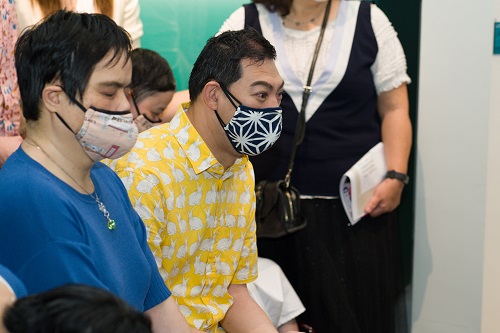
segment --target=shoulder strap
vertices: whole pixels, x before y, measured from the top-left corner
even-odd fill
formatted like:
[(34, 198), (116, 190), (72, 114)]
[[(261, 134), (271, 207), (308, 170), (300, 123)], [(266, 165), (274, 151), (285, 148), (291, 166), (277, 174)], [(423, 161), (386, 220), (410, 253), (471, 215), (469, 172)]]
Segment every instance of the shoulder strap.
[(258, 32), (262, 34), (262, 31), (259, 20), (259, 16), (257, 8), (255, 4), (251, 3), (252, 4), (247, 4), (243, 5), (243, 6), (245, 10), (245, 22), (244, 27), (245, 29), (252, 28), (253, 28)]
[(294, 136), (292, 149), (287, 173), (284, 180), (287, 187), (289, 186), (294, 163), (295, 156), (297, 148), (302, 142), (304, 138), (306, 123), (305, 117), (306, 107), (312, 88), (311, 84), (315, 66), (321, 45), (328, 20), (331, 6), (332, 0), (328, 0), (325, 11), (322, 23), (319, 37), (317, 41), (308, 77), (306, 85), (303, 88), (303, 96), (301, 108), (298, 121), (297, 120), (296, 128)]

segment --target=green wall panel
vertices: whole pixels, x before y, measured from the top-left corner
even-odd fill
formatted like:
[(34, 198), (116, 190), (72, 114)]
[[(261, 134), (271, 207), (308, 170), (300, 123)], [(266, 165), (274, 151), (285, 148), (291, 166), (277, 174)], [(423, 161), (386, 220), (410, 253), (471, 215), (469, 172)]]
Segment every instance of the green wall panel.
[(216, 33), (226, 18), (236, 9), (246, 2), (227, 0), (140, 0), (141, 16), (144, 26), (144, 35), (141, 41), (142, 47), (155, 50), (168, 60), (173, 69), (179, 90), (186, 89), (191, 69), (199, 53), (208, 39)]

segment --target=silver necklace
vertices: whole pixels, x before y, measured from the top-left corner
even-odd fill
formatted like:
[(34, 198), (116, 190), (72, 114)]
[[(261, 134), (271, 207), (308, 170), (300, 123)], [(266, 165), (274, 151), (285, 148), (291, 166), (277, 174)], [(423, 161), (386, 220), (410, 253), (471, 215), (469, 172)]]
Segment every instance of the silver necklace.
[(296, 21), (289, 18), (288, 16), (289, 15), (281, 17), (283, 18), (283, 25), (285, 22), (286, 21), (292, 24), (296, 27), (298, 27), (302, 25), (315, 22), (318, 18), (323, 12), (324, 8), (316, 14), (316, 15), (309, 19), (304, 21)]
[(72, 179), (75, 184), (92, 198), (94, 199), (97, 204), (99, 209), (103, 214), (107, 221), (107, 226), (109, 230), (113, 230), (116, 228), (116, 224), (115, 220), (111, 219), (109, 213), (104, 204), (100, 200), (95, 190), (95, 186), (91, 178), (91, 181), (94, 188), (94, 192), (95, 196), (90, 193), (82, 186), (67, 172), (48, 155), (36, 142), (31, 139), (28, 139), (34, 142), (32, 143), (27, 140), (23, 141), (25, 142), (41, 151), (45, 156), (65, 174), (71, 179)]

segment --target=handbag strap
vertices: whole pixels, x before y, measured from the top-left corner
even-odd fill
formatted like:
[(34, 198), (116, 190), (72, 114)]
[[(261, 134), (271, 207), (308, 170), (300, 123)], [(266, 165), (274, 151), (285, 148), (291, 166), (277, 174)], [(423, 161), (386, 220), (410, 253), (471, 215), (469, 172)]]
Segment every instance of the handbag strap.
[(297, 148), (302, 142), (304, 138), (306, 121), (305, 118), (305, 112), (307, 104), (312, 88), (311, 84), (316, 63), (326, 27), (330, 11), (331, 5), (332, 0), (329, 0), (326, 6), (322, 24), (321, 29), (316, 45), (307, 81), (306, 85), (304, 86), (303, 93), (301, 109), (299, 115), (299, 117), (297, 121), (295, 133), (293, 141), (291, 154), (287, 173), (285, 177), (285, 183), (287, 187), (289, 186)]

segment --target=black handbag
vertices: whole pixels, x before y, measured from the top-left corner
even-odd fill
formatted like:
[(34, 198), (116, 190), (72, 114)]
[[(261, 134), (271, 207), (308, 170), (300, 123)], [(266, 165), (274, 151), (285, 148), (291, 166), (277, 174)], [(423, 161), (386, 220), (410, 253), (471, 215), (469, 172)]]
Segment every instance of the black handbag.
[(329, 0), (326, 7), (321, 29), (314, 53), (307, 83), (304, 87), (301, 110), (299, 116), (296, 127), (288, 169), (287, 173), (284, 180), (273, 181), (263, 180), (258, 183), (255, 188), (256, 198), (256, 211), (255, 216), (257, 228), (256, 233), (257, 238), (279, 238), (303, 229), (307, 226), (307, 221), (301, 212), (300, 203), (300, 193), (296, 188), (290, 185), (291, 174), (297, 148), (303, 140), (305, 131), (305, 111), (308, 99), (312, 89), (311, 85), (314, 69), (326, 26), (331, 4), (331, 0)]
[(258, 183), (256, 187), (256, 217), (257, 229), (256, 233), (258, 238), (278, 238), (305, 228), (307, 223), (300, 211), (300, 195), (297, 189), (289, 185), (287, 186), (284, 180), (273, 182), (264, 180)]

